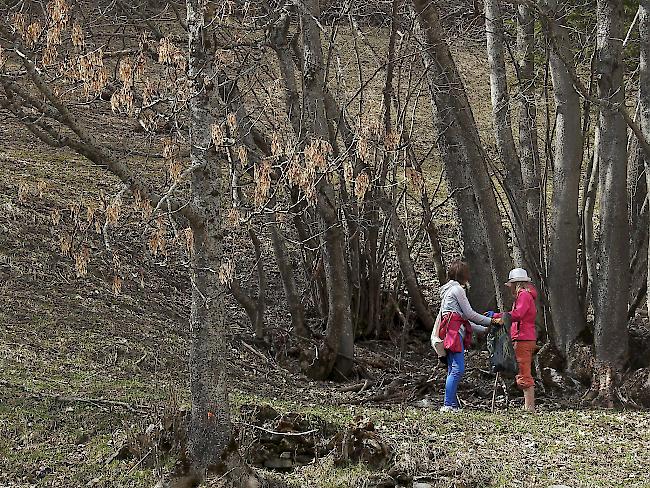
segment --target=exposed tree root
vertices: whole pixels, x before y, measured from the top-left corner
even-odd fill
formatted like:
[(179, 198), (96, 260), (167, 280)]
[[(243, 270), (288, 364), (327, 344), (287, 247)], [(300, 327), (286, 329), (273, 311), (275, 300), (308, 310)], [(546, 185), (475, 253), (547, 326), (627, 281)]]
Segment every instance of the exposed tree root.
[(582, 401), (583, 405), (589, 405), (594, 407), (609, 408), (620, 408), (622, 405), (617, 392), (617, 388), (621, 381), (621, 374), (610, 365), (600, 361), (595, 361), (591, 386), (583, 397)]

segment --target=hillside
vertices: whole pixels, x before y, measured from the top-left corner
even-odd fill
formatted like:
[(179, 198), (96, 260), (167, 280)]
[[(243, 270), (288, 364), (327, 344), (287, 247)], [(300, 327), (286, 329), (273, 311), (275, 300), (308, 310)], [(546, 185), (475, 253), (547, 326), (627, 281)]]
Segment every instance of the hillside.
[[(124, 279), (116, 291), (111, 270), (113, 265), (97, 215), (103, 201), (119, 193), (119, 183), (75, 154), (46, 147), (0, 112), (0, 399), (0, 486), (21, 487), (130, 487), (153, 486), (159, 473), (174, 463), (174, 428), (188, 407), (188, 348), (189, 284), (185, 246), (181, 240), (168, 242), (165, 253), (150, 252), (151, 228), (145, 228), (133, 198), (125, 195), (121, 216), (108, 239), (120, 257)], [(266, 323), (274, 346), (256, 341), (244, 312), (232, 298), (228, 303), (232, 412), (245, 458), (253, 462), (265, 441), (276, 449), (259, 463), (270, 465), (262, 471), (273, 485), (292, 487), (477, 487), (494, 486), (647, 487), (650, 467), (650, 414), (643, 412), (614, 412), (575, 409), (581, 390), (557, 397), (550, 391), (540, 394), (540, 414), (520, 414), (521, 398), (509, 390), (497, 389), (496, 411), (491, 414), (492, 377), (485, 372), (486, 352), (471, 352), (467, 377), (459, 392), (466, 408), (454, 417), (439, 414), (445, 373), (431, 353), (426, 332), (416, 330), (407, 340), (397, 327), (386, 341), (369, 340), (357, 344), (357, 377), (347, 383), (313, 382), (300, 373), (287, 325), (289, 321), (278, 273), (271, 269)], [(492, 141), (488, 76), (482, 51), (476, 45), (453, 46), (484, 140)], [(104, 141), (138, 152), (134, 129), (107, 113), (96, 119), (92, 130)], [(370, 463), (347, 463), (337, 451), (336, 439), (352, 425), (358, 436), (371, 440), (360, 450)], [(425, 92), (412, 123), (419, 151), (424, 154), (435, 142)], [(448, 205), (437, 216), (447, 257), (459, 256), (458, 226)], [(437, 283), (430, 258), (418, 260), (420, 283), (431, 303), (437, 304)], [(229, 244), (240, 277), (251, 273), (255, 259), (249, 243)], [(126, 152), (124, 156), (146, 173), (163, 174), (162, 161)], [(297, 450), (295, 438), (300, 438), (308, 458), (291, 470), (283, 462), (282, 453)], [(427, 183), (434, 188), (441, 174), (441, 163), (433, 156), (427, 160)], [(443, 184), (435, 204), (446, 199)], [(272, 254), (265, 239), (265, 253)], [(209, 486), (220, 486), (217, 478)]]

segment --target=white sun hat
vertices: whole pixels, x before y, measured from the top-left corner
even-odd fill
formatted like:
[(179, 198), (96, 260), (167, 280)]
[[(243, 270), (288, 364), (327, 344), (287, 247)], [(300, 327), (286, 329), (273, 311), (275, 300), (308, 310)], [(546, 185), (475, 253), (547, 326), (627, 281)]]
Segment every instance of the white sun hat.
[(530, 282), (532, 281), (528, 274), (526, 270), (522, 268), (515, 268), (510, 271), (507, 284), (519, 282)]

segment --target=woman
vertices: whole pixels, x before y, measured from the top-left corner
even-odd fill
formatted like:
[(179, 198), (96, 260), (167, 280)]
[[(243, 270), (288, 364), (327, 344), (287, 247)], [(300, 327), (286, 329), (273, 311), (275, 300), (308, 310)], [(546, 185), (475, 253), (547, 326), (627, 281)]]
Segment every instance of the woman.
[(445, 387), (444, 405), (441, 409), (442, 412), (449, 412), (458, 410), (457, 389), (465, 370), (464, 351), (470, 346), (472, 332), (485, 333), (492, 324), (503, 322), (498, 318), (491, 318), (475, 312), (470, 305), (465, 291), (469, 287), (470, 273), (468, 265), (461, 261), (454, 261), (449, 267), (447, 272), (448, 282), (440, 288), (441, 299), (439, 336), (444, 340), (448, 371)]
[[(510, 289), (515, 299), (510, 315), (512, 320), (511, 333), (519, 372), (516, 378), (516, 384), (524, 393), (524, 409), (533, 413), (535, 409), (534, 380), (532, 376), (532, 360), (536, 345), (536, 329), (535, 324), (537, 311), (536, 306), (537, 291), (531, 282), (526, 270), (522, 268), (515, 268), (509, 274), (509, 278), (506, 284)], [(487, 314), (499, 319), (503, 314)]]

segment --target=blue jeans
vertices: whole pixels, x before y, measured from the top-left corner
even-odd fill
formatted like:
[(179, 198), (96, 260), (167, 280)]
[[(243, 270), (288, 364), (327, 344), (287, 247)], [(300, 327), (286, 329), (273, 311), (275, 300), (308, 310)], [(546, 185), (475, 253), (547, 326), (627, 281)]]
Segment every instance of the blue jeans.
[(444, 405), (446, 406), (459, 407), (457, 399), (457, 391), (459, 383), (465, 371), (464, 351), (455, 353), (447, 351), (447, 356), (448, 374), (446, 379)]

